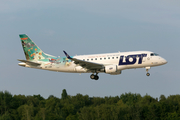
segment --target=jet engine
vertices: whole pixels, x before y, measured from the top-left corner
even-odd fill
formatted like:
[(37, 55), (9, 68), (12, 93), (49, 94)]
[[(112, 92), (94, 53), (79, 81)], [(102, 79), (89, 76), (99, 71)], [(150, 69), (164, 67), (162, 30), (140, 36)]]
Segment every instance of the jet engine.
[(108, 65), (110, 66), (105, 66), (105, 73), (111, 74), (112, 73), (116, 72), (117, 70), (117, 66), (115, 65)]
[(104, 70), (105, 68), (105, 73), (113, 75), (115, 75), (122, 74), (120, 73), (122, 72), (117, 70), (117, 65), (108, 65), (110, 66), (105, 66)]

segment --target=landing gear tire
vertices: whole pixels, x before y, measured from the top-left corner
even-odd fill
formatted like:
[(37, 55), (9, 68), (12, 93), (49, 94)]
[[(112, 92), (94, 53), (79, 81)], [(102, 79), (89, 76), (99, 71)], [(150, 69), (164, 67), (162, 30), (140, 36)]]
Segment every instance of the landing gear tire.
[(91, 79), (98, 80), (99, 78), (99, 76), (97, 75), (91, 74), (90, 77)]
[(95, 79), (95, 75), (93, 74), (91, 74), (90, 77), (91, 79)]
[(99, 78), (99, 76), (95, 75), (95, 78), (93, 79), (98, 80)]
[(146, 67), (146, 73), (147, 71), (146, 75), (149, 76), (150, 76), (150, 73), (148, 72), (150, 68), (151, 67)]
[(148, 76), (150, 76), (150, 73), (145, 74)]

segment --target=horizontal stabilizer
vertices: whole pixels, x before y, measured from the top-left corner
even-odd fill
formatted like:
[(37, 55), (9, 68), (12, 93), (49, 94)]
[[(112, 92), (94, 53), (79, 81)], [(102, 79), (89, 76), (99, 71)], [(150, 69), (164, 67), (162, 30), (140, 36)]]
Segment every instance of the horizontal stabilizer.
[(42, 65), (39, 63), (33, 62), (25, 60), (21, 60), (19, 59), (17, 60), (25, 63), (29, 65), (36, 66)]

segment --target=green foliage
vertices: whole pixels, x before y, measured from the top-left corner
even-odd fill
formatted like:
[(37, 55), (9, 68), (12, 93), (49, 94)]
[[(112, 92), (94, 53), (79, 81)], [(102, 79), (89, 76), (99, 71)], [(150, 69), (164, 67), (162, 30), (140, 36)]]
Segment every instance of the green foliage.
[(124, 93), (126, 94), (122, 94), (120, 97), (120, 98), (124, 103), (128, 105), (132, 105), (136, 103), (142, 98), (140, 94)]
[(67, 98), (67, 94), (66, 89), (63, 89), (61, 96), (62, 99), (66, 99)]
[(1, 116), (0, 115), (0, 120), (11, 120), (11, 117), (9, 113), (7, 111), (6, 113)]
[(1, 90), (0, 95), (0, 109), (1, 115), (6, 114), (4, 113), (8, 112), (11, 107), (12, 96), (11, 93), (7, 92), (9, 91), (2, 92)]
[(119, 96), (111, 97), (103, 97), (105, 98), (97, 97), (90, 97), (87, 95), (78, 94), (74, 96), (69, 96), (64, 88), (61, 95), (61, 98), (58, 98), (52, 95), (51, 95), (46, 99), (39, 95), (28, 96), (20, 95), (16, 95), (12, 96), (8, 91), (0, 92), (0, 120), (180, 120), (180, 95), (171, 95), (167, 97), (163, 95), (159, 96), (159, 100), (148, 95), (142, 97), (140, 94), (126, 93)]
[(21, 120), (29, 120), (33, 119), (34, 113), (34, 109), (33, 105), (25, 105), (27, 104), (20, 106), (18, 109), (19, 116), (21, 117)]

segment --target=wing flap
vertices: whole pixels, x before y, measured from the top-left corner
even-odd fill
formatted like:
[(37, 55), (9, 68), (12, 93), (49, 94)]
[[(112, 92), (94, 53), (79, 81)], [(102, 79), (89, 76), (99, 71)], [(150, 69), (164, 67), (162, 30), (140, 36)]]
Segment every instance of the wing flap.
[(96, 63), (89, 62), (81, 60), (74, 58), (70, 59), (73, 60), (75, 64), (78, 64), (84, 68), (89, 69), (100, 69), (104, 67), (104, 65)]

